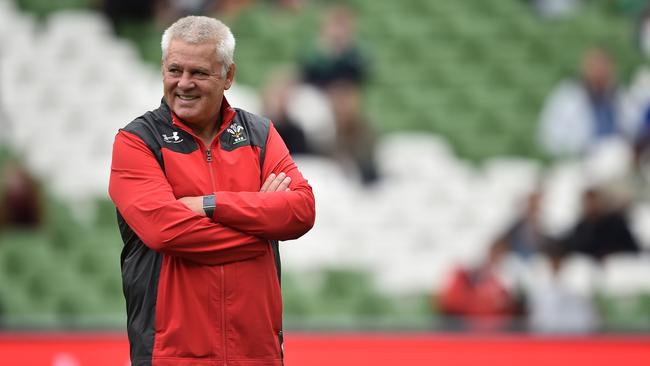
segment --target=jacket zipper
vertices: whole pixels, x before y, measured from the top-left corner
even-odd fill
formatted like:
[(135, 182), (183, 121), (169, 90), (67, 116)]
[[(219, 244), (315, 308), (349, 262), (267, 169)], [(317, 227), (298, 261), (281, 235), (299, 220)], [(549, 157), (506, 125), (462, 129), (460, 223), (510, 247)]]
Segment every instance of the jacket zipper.
[[(221, 307), (222, 317), (221, 321), (222, 331), (222, 345), (224, 361), (224, 366), (227, 366), (228, 362), (227, 344), (226, 329), (226, 313), (225, 308), (226, 304), (225, 297), (226, 293), (225, 288), (225, 270), (224, 265), (220, 265), (221, 279)], [(211, 146), (206, 147), (206, 161), (208, 164), (208, 168), (210, 176), (211, 182), (212, 191), (215, 192), (216, 191), (214, 175), (212, 167), (212, 163), (213, 159), (212, 157)]]
[(213, 159), (212, 158), (211, 147), (206, 148), (206, 160), (208, 164), (208, 168), (210, 176), (211, 182), (212, 194), (216, 191), (214, 175), (212, 167), (212, 163)]

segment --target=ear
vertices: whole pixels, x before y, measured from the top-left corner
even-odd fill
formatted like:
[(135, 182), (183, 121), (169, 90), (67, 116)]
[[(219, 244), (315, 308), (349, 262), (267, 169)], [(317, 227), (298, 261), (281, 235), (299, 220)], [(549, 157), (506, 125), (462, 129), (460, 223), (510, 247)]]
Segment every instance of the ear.
[(236, 70), (236, 64), (232, 63), (229, 68), (226, 77), (226, 81), (224, 87), (225, 91), (226, 90), (230, 89), (231, 86), (234, 81)]

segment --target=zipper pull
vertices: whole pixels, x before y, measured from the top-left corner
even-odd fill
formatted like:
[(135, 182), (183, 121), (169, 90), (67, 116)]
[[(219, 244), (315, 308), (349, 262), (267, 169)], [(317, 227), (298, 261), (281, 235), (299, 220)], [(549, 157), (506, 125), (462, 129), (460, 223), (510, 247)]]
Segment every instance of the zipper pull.
[(211, 150), (209, 147), (207, 150), (206, 148), (206, 158), (207, 162), (211, 162), (212, 161), (212, 157)]

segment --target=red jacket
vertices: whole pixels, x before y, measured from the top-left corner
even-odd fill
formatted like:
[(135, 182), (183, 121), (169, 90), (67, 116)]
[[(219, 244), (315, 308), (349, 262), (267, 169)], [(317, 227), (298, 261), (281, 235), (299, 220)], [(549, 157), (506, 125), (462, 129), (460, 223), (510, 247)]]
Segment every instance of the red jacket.
[[(296, 167), (283, 142), (270, 121), (230, 107), (224, 98), (222, 108), (223, 124), (209, 149), (186, 125), (173, 116), (166, 104), (134, 120), (117, 134), (114, 144), (109, 193), (117, 208), (120, 229), (125, 246), (121, 255), (123, 286), (127, 307), (127, 328), (130, 342), (132, 365), (182, 366), (199, 365), (261, 366), (282, 364), (282, 309), (279, 276), (279, 253), (273, 252), (275, 241), (299, 238), (312, 227), (315, 219), (314, 198), (311, 188)], [(176, 198), (212, 194), (217, 198), (213, 218), (208, 218), (194, 213)], [(259, 192), (264, 179), (271, 174), (285, 172), (291, 179), (290, 192)]]

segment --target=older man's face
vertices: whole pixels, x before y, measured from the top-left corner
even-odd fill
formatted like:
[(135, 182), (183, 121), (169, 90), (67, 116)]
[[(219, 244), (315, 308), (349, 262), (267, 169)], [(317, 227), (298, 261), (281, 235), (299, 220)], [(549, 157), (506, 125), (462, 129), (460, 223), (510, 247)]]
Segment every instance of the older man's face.
[(230, 88), (234, 75), (234, 64), (225, 77), (222, 77), (222, 65), (217, 56), (214, 43), (191, 44), (174, 38), (170, 43), (167, 53), (162, 65), (164, 92), (165, 99), (173, 112), (181, 119), (191, 127), (203, 128), (215, 122), (219, 114), (224, 91)]

